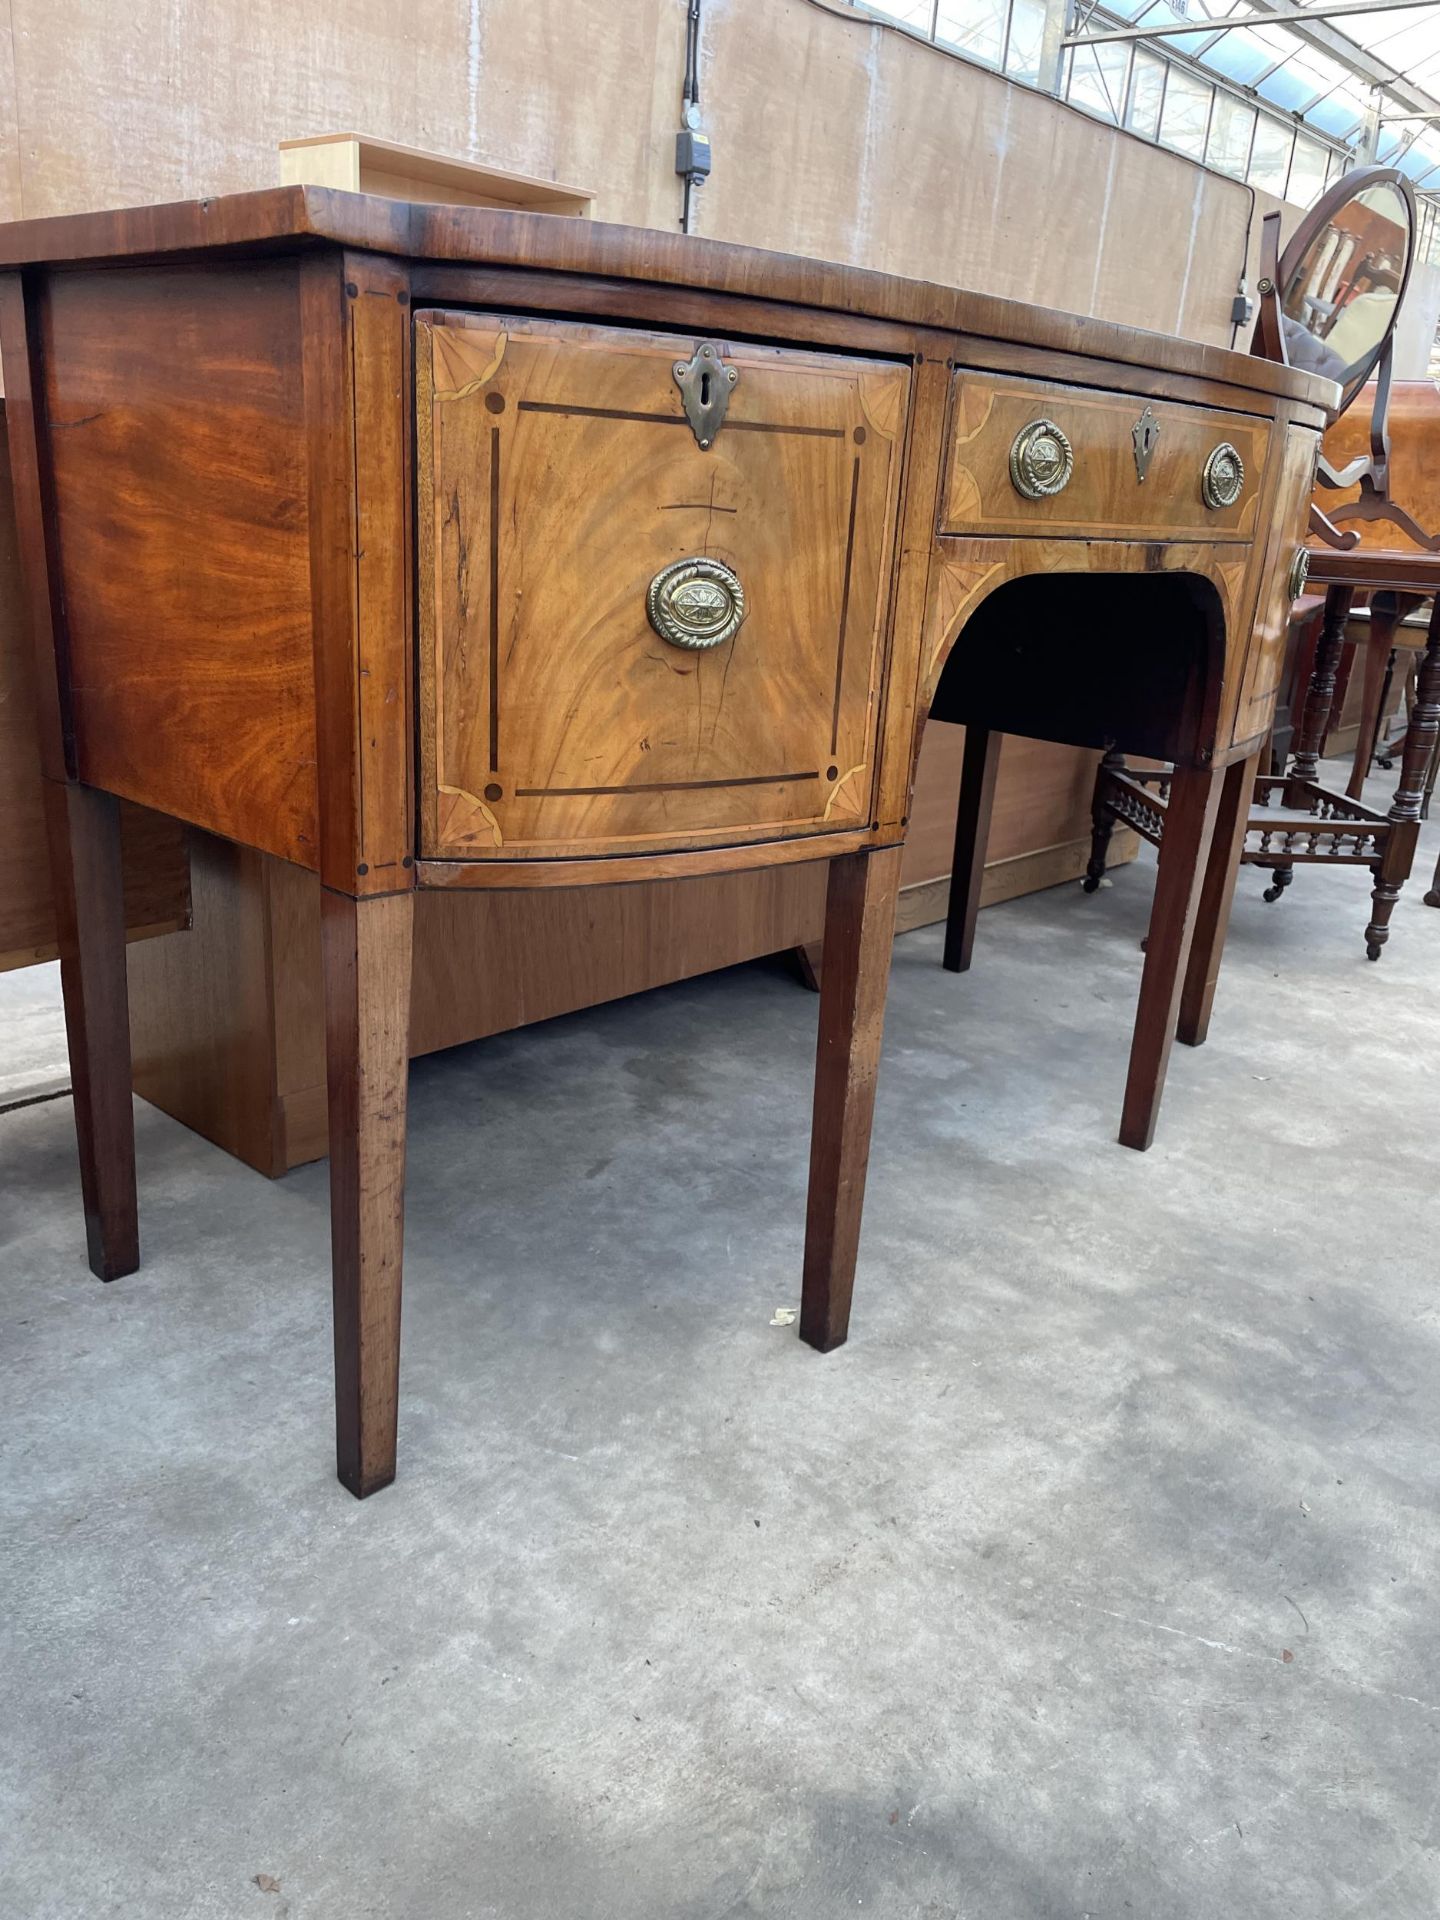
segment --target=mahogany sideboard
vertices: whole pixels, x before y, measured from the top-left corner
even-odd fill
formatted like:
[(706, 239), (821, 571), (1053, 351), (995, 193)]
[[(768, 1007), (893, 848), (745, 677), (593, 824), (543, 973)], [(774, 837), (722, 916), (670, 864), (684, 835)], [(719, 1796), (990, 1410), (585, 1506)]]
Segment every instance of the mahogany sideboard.
[(395, 1473), (411, 930), (416, 890), (586, 887), (824, 859), (829, 870), (800, 1334), (823, 1351), (847, 1336), (898, 876), (925, 716), (1095, 748), (1114, 740), (1176, 762), (1173, 817), (1158, 875), (1127, 1114), (1153, 1113), (1169, 1052), (1205, 853), (1222, 799), (1265, 738), (1280, 674), (1288, 580), (1331, 384), (1244, 356), (954, 290), (658, 233), (297, 188), (0, 228), (0, 320), (22, 559), (36, 650), (47, 810), (91, 1266), (105, 1279), (136, 1269), (138, 1245), (116, 799), (128, 799), (319, 874), (325, 975), (339, 1476), (359, 1496)]

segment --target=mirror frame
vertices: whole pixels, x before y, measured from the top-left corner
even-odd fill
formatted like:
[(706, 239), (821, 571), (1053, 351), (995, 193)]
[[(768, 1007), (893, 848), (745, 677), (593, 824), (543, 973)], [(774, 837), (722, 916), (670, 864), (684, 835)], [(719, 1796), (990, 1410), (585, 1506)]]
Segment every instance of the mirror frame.
[(1334, 521), (1356, 518), (1393, 520), (1426, 549), (1440, 551), (1440, 536), (1427, 537), (1409, 515), (1388, 500), (1389, 441), (1388, 412), (1394, 330), (1412, 275), (1418, 243), (1418, 213), (1413, 184), (1398, 168), (1373, 166), (1351, 169), (1326, 190), (1304, 216), (1281, 255), (1279, 251), (1280, 213), (1272, 212), (1264, 216), (1261, 244), (1260, 304), (1250, 351), (1257, 355), (1288, 366), (1281, 319), (1284, 290), (1304, 256), (1343, 205), (1372, 188), (1393, 184), (1401, 194), (1409, 217), (1409, 245), (1391, 318), (1379, 341), (1341, 389), (1339, 401), (1328, 417), (1332, 424), (1358, 399), (1373, 375), (1377, 378), (1371, 417), (1370, 452), (1337, 472), (1321, 453), (1317, 455), (1316, 479), (1324, 487), (1343, 490), (1360, 485), (1359, 500), (1339, 506), (1330, 517), (1311, 504), (1310, 530), (1336, 548), (1350, 549), (1359, 543), (1359, 531), (1340, 532)]
[(1285, 288), (1307, 252), (1332, 221), (1334, 213), (1364, 192), (1387, 184), (1397, 188), (1405, 204), (1409, 222), (1409, 245), (1390, 323), (1359, 368), (1346, 381), (1332, 419), (1345, 412), (1362, 391), (1391, 343), (1398, 314), (1409, 286), (1417, 248), (1418, 212), (1413, 187), (1407, 176), (1397, 168), (1373, 166), (1356, 168), (1340, 176), (1307, 211), (1278, 260), (1265, 257), (1277, 249), (1279, 215), (1266, 215), (1266, 230), (1274, 221), (1276, 232), (1266, 231), (1262, 236), (1261, 278), (1259, 284), (1261, 303), (1251, 352), (1289, 365), (1280, 319)]

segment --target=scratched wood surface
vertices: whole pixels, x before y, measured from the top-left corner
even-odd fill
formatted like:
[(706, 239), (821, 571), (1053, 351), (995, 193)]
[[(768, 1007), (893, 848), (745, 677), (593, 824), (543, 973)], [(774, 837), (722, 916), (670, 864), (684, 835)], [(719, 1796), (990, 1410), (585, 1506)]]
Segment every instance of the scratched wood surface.
[[(1247, 539), (1253, 536), (1270, 428), (1269, 418), (1172, 405), (1162, 400), (1145, 402), (1133, 395), (960, 371), (956, 377), (942, 532), (1057, 536), (1133, 538), (1151, 533), (1198, 539)], [(1044, 418), (1054, 422), (1072, 443), (1072, 478), (1059, 494), (1028, 500), (1012, 484), (1009, 467), (1012, 444), (1025, 427)], [(1209, 508), (1202, 499), (1201, 480), (1205, 459), (1226, 441), (1238, 450), (1244, 465), (1244, 486), (1237, 502), (1229, 508)], [(1159, 429), (1144, 482), (1139, 479), (1132, 433), (1146, 403)]]
[[(672, 368), (695, 351), (693, 338), (588, 325), (422, 313), (415, 328), (422, 375), (420, 441), (422, 852), (432, 859), (630, 853), (859, 828), (870, 823), (876, 713), (909, 371), (881, 361), (727, 343), (721, 349), (738, 376), (715, 445), (702, 450), (688, 424)], [(646, 591), (664, 566), (694, 555), (726, 563), (743, 583), (747, 616), (734, 637), (704, 652), (673, 646), (648, 621)]]
[(0, 228), (0, 265), (162, 255), (213, 247), (253, 247), (279, 241), (324, 241), (418, 259), (468, 261), (542, 268), (563, 274), (600, 273), (650, 283), (748, 296), (1029, 344), (1064, 353), (1087, 353), (1146, 368), (1229, 381), (1253, 393), (1292, 397), (1324, 409), (1335, 403), (1335, 383), (1240, 353), (1023, 301), (877, 272), (796, 253), (762, 251), (649, 229), (482, 209), (415, 205), (309, 186), (291, 186), (173, 203), (27, 220)]

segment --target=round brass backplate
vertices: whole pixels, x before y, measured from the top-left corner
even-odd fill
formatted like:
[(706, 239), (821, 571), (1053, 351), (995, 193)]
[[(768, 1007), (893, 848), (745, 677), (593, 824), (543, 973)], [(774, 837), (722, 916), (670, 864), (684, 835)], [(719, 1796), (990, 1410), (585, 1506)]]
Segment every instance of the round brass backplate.
[(697, 556), (673, 562), (654, 576), (647, 593), (647, 614), (653, 628), (667, 642), (688, 650), (708, 650), (732, 638), (746, 616), (746, 598), (740, 581), (734, 570), (720, 561)]
[(1201, 493), (1205, 506), (1214, 509), (1230, 508), (1239, 500), (1244, 488), (1245, 472), (1242, 458), (1237, 449), (1227, 441), (1215, 447), (1205, 461), (1201, 478)]
[(1304, 546), (1297, 549), (1291, 563), (1288, 579), (1288, 589), (1291, 600), (1298, 599), (1304, 590), (1308, 578), (1310, 563), (1310, 554)]
[(1035, 500), (1059, 494), (1068, 483), (1073, 471), (1073, 454), (1070, 442), (1058, 425), (1049, 419), (1040, 419), (1024, 427), (1015, 437), (1009, 454), (1009, 471), (1013, 486), (1025, 498)]

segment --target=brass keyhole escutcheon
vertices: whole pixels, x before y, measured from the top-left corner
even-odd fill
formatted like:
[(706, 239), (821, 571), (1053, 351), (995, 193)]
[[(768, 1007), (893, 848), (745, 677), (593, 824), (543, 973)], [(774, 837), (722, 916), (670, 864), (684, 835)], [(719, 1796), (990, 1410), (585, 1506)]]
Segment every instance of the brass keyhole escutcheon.
[(1017, 434), (1010, 449), (1009, 469), (1012, 485), (1025, 499), (1036, 500), (1059, 494), (1069, 482), (1073, 471), (1073, 452), (1068, 438), (1056, 423), (1048, 419), (1040, 419), (1029, 424)]
[(1204, 504), (1211, 509), (1229, 508), (1239, 500), (1244, 488), (1245, 472), (1243, 461), (1237, 448), (1226, 440), (1215, 447), (1205, 461), (1201, 478), (1201, 493)]
[(701, 342), (690, 360), (673, 363), (672, 374), (681, 395), (685, 413), (699, 448), (706, 451), (712, 446), (724, 423), (732, 391), (739, 379), (738, 370), (724, 359), (718, 345), (713, 342)]
[(1160, 437), (1161, 424), (1148, 402), (1132, 427), (1132, 444), (1138, 484), (1144, 484)]
[(652, 627), (667, 642), (690, 651), (709, 650), (732, 638), (747, 615), (746, 597), (738, 575), (726, 563), (696, 555), (670, 564), (653, 577), (647, 593), (647, 614)]

